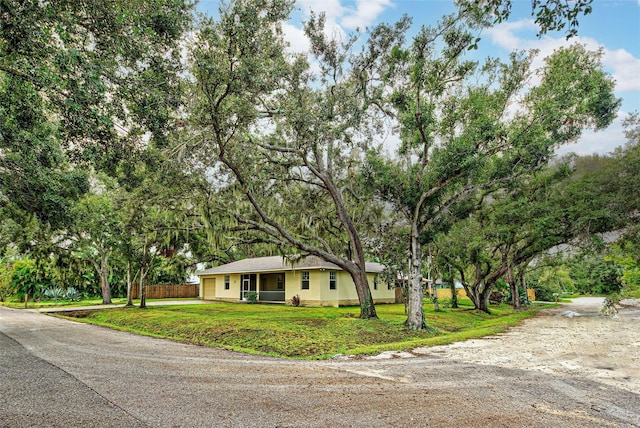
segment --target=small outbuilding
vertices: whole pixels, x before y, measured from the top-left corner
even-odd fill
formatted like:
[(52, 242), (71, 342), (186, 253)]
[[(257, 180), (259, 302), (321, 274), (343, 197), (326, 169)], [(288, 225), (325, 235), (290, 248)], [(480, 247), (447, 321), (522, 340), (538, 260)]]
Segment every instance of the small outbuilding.
[[(354, 283), (350, 275), (334, 264), (325, 261), (315, 256), (308, 256), (293, 263), (281, 256), (245, 259), (208, 269), (197, 273), (200, 279), (199, 292), (199, 299), (233, 302), (246, 301), (249, 293), (256, 293), (258, 301), (287, 303), (295, 296), (299, 296), (301, 306), (343, 306), (359, 304)], [(382, 283), (380, 274), (385, 267), (379, 263), (367, 262), (366, 268), (370, 289), (375, 303), (395, 303), (395, 292), (393, 284)]]

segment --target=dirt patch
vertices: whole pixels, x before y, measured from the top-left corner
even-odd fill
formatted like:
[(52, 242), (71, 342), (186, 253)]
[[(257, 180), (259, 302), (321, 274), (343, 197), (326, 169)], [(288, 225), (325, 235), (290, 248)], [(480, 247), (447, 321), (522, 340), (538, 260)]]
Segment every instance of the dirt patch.
[(74, 318), (88, 318), (95, 311), (89, 310), (79, 310), (75, 311), (65, 311), (63, 314), (64, 316)]
[(604, 316), (600, 311), (603, 299), (598, 297), (575, 298), (572, 303), (543, 311), (536, 317), (502, 334), (449, 345), (414, 349), (412, 354), (442, 357), (461, 362), (574, 376), (597, 381), (640, 394), (640, 328), (640, 300), (625, 300), (618, 307), (620, 312), (614, 317)]
[[(560, 375), (599, 382), (635, 393), (640, 395), (640, 328), (640, 299), (622, 301), (617, 307), (619, 313), (612, 317), (601, 314), (603, 297), (582, 297), (557, 307), (541, 311), (537, 317), (527, 320), (520, 326), (512, 328), (504, 333), (442, 346), (417, 348), (410, 351), (387, 351), (375, 356), (363, 357), (368, 360), (381, 360), (402, 358), (431, 357), (459, 363), (465, 363), (509, 369), (514, 369)], [(349, 360), (355, 357), (340, 355), (333, 358), (339, 360)]]

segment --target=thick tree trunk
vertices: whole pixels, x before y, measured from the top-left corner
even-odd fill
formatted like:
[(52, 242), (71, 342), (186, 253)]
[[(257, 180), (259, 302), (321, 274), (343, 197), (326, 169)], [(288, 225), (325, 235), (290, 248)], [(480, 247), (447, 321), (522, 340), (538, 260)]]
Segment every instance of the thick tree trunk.
[[(352, 219), (347, 212), (341, 193), (335, 185), (331, 176), (331, 154), (328, 158), (328, 165), (326, 171), (317, 175), (324, 183), (332, 198), (340, 220), (349, 237), (349, 247), (352, 252), (352, 258), (355, 262), (356, 268), (349, 272), (354, 282), (360, 305), (360, 318), (364, 319), (377, 318), (377, 314), (367, 278), (365, 255), (360, 238)], [(327, 153), (331, 153), (330, 149)]]
[(434, 305), (434, 311), (439, 312), (440, 310), (439, 301), (439, 297), (437, 292), (437, 288), (435, 285), (433, 288), (433, 292), (432, 301)]
[(470, 290), (468, 288), (467, 291), (468, 297), (471, 299), (474, 305), (474, 309), (482, 311), (487, 313), (491, 313), (489, 307), (489, 298), (492, 287), (487, 287), (483, 281), (475, 281)]
[(147, 248), (145, 243), (143, 250), (144, 252), (139, 272), (140, 276), (139, 285), (140, 304), (140, 308), (146, 308), (146, 304), (145, 281), (145, 270), (147, 262)]
[(474, 308), (490, 314), (491, 312), (489, 308), (489, 297), (498, 279), (505, 275), (507, 273), (507, 269), (504, 264), (496, 271), (489, 273), (483, 273), (480, 263), (476, 263), (476, 270), (474, 282), (472, 288), (473, 293), (470, 297), (474, 304)]
[(126, 306), (128, 307), (133, 306), (132, 297), (132, 292), (131, 294), (132, 287), (131, 268), (131, 264), (130, 260), (127, 264), (127, 302)]
[(140, 304), (140, 308), (146, 308), (146, 299), (145, 286), (144, 275), (142, 271), (141, 270), (141, 274), (139, 284)]
[(404, 307), (404, 312), (406, 316), (408, 313), (408, 283), (404, 282), (402, 284), (402, 296)]
[(521, 305), (518, 284), (514, 275), (513, 274), (513, 270), (510, 266), (507, 271), (507, 277), (510, 287), (511, 294), (512, 300), (512, 306), (516, 309), (521, 309)]
[(354, 282), (360, 305), (360, 319), (366, 319), (377, 318), (377, 314), (368, 281), (366, 271), (358, 266), (355, 270), (350, 273)]
[(107, 272), (107, 261), (108, 261), (107, 257), (102, 257), (100, 267), (99, 274), (101, 283), (102, 303), (105, 304), (112, 304), (110, 285), (109, 287)]
[(422, 260), (421, 247), (417, 228), (414, 224), (411, 231), (408, 289), (407, 319), (404, 325), (413, 330), (422, 330), (427, 328), (426, 324), (424, 320), (423, 305), (422, 273), (421, 275)]
[(479, 297), (479, 304), (477, 307), (477, 309), (482, 311), (488, 314), (492, 313), (491, 312), (489, 308), (489, 304), (490, 288), (484, 290), (480, 293)]
[(452, 271), (451, 267), (449, 264), (448, 273), (448, 281), (450, 285), (450, 289), (452, 297), (451, 298), (451, 308), (458, 308), (458, 300), (457, 291), (455, 286), (455, 282)]
[(521, 309), (521, 305), (519, 289), (517, 282), (516, 283), (515, 278), (510, 284), (511, 291), (512, 297), (512, 304), (515, 310), (516, 309)]
[(523, 300), (525, 305), (527, 306), (530, 304), (529, 299), (527, 292), (526, 279), (525, 281), (524, 273), (520, 272), (518, 276), (519, 281), (518, 282), (522, 285), (523, 295)]
[(471, 288), (467, 293), (468, 296), (472, 302), (474, 306), (474, 309), (480, 309), (481, 303), (480, 304), (481, 297), (478, 288), (479, 286), (474, 284)]
[[(475, 267), (476, 267), (475, 278), (473, 284), (469, 287), (465, 285), (467, 292), (468, 297), (469, 297), (474, 305), (474, 309), (480, 310), (481, 304), (481, 297), (480, 288), (483, 284), (481, 279), (482, 277), (481, 267), (477, 263)], [(462, 272), (460, 269), (461, 274), (462, 276)]]

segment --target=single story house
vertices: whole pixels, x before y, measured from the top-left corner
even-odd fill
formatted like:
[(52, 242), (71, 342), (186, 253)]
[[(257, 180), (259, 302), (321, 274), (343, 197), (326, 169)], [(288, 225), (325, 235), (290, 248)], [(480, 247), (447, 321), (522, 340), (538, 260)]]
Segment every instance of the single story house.
[[(235, 302), (246, 300), (247, 293), (256, 292), (259, 301), (268, 302), (290, 302), (293, 297), (298, 295), (303, 306), (342, 306), (359, 304), (355, 287), (351, 276), (336, 265), (325, 261), (315, 256), (308, 256), (293, 263), (280, 256), (245, 259), (208, 269), (197, 273), (199, 279), (199, 299)], [(382, 282), (380, 274), (384, 268), (382, 264), (366, 262), (366, 271), (374, 303), (395, 303), (395, 287)]]

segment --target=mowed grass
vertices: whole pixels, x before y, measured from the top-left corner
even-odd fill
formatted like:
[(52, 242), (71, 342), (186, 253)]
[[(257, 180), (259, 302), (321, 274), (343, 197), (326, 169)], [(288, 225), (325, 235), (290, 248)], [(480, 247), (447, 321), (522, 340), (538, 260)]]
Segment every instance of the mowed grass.
[[(63, 299), (59, 300), (38, 300), (36, 301), (28, 300), (26, 309), (35, 309), (55, 307), (89, 306), (102, 304), (102, 298), (93, 298), (85, 299), (78, 301), (72, 301)], [(25, 302), (14, 298), (0, 303), (0, 305), (16, 309), (25, 309)], [(112, 298), (112, 304), (126, 304), (127, 300), (126, 298)]]
[(295, 307), (282, 305), (217, 303), (200, 305), (158, 306), (144, 309), (134, 308), (107, 309), (67, 314), (55, 314), (61, 317), (71, 317), (76, 320), (139, 334), (253, 354), (302, 359), (326, 359), (338, 354), (358, 355), (363, 354), (375, 354), (385, 350), (405, 350), (423, 346), (440, 345), (501, 332), (533, 315), (539, 310), (537, 306), (522, 312), (514, 312), (511, 307), (504, 305), (494, 307), (492, 315), (472, 310), (469, 302), (462, 301), (466, 305), (459, 309), (448, 308), (436, 313), (431, 304), (425, 304), (426, 322), (437, 330), (417, 332), (408, 330), (403, 324), (406, 319), (403, 304), (377, 305), (378, 320), (363, 320), (358, 318), (359, 307)]
[[(27, 304), (27, 309), (36, 309), (58, 307), (70, 307), (93, 306), (102, 305), (102, 298), (98, 297), (94, 297), (76, 301), (72, 301), (63, 299), (59, 300), (41, 300), (33, 301), (29, 300)], [(0, 305), (16, 309), (25, 309), (24, 301), (13, 298), (4, 302), (0, 302)], [(121, 304), (123, 305), (127, 303), (127, 298), (123, 297), (119, 297), (117, 298), (112, 298), (112, 304), (116, 305)], [(147, 302), (152, 302), (166, 300), (178, 301), (181, 300), (194, 300), (194, 298), (172, 298), (170, 299), (147, 299)], [(140, 299), (133, 299), (133, 303), (137, 305), (140, 301)]]

